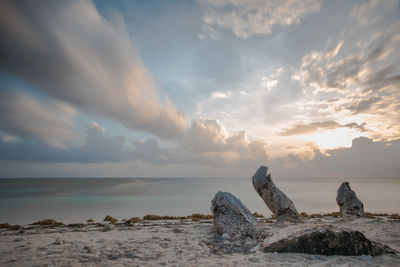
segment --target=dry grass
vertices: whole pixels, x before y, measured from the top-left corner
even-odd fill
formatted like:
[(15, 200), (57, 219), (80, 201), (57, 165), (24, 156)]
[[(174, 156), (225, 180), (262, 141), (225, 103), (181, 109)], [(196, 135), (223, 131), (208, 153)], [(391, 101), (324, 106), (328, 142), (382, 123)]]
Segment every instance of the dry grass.
[(138, 217), (133, 217), (129, 219), (124, 222), (126, 224), (132, 224), (142, 221), (142, 219)]
[(323, 215), (316, 213), (315, 214), (311, 214), (310, 217), (311, 218), (323, 218)]
[(18, 230), (22, 228), (20, 225), (11, 225), (8, 223), (3, 223), (1, 224), (0, 225), (0, 229), (3, 228), (3, 229), (14, 230)]
[(304, 211), (300, 213), (300, 217), (305, 218), (309, 218), (309, 215), (305, 212)]
[(324, 214), (323, 213), (323, 217), (328, 217), (328, 216), (332, 217), (337, 218), (341, 216), (340, 213), (341, 212), (332, 212)]
[(364, 215), (365, 218), (375, 218), (374, 214), (369, 212), (365, 212)]
[(60, 226), (65, 225), (61, 222), (58, 222), (52, 219), (44, 219), (46, 220), (41, 220), (31, 224), (33, 225), (50, 226)]
[(104, 221), (107, 221), (112, 224), (116, 224), (118, 221), (119, 220), (109, 215), (107, 215), (104, 219)]
[(187, 216), (187, 219), (192, 219), (192, 220), (196, 219), (203, 220), (211, 220), (213, 217), (213, 215), (209, 214), (202, 214), (197, 213)]
[(94, 222), (94, 220), (90, 218), (90, 219), (87, 220), (88, 223), (90, 223)]
[(256, 212), (255, 213), (254, 211), (253, 216), (259, 218), (264, 218), (264, 216), (263, 215)]
[(196, 213), (191, 215), (185, 216), (171, 216), (163, 215), (165, 216), (153, 215), (147, 215), (143, 217), (143, 220), (149, 221), (154, 220), (185, 220), (190, 219), (194, 221), (206, 220), (210, 220), (214, 217), (210, 214), (202, 214)]

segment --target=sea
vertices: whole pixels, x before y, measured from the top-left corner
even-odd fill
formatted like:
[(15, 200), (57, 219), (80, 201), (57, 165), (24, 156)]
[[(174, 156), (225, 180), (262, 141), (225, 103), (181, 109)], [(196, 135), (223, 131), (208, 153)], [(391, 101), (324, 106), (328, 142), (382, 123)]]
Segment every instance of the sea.
[[(77, 222), (84, 222), (90, 218), (100, 222), (107, 214), (119, 219), (135, 217), (142, 217), (148, 214), (181, 216), (196, 213), (210, 214), (211, 200), (218, 191), (230, 192), (242, 201), (251, 212), (257, 212), (268, 217), (272, 214), (254, 189), (250, 178), (28, 178), (15, 178), (11, 179), (0, 179), (0, 223), (27, 224), (40, 220), (49, 218), (66, 223)], [(343, 181), (347, 181), (364, 204), (365, 211), (381, 213), (400, 213), (400, 178), (282, 178), (276, 177), (274, 182), (294, 203), (299, 212), (316, 213), (325, 213), (339, 210), (336, 200), (337, 190)]]

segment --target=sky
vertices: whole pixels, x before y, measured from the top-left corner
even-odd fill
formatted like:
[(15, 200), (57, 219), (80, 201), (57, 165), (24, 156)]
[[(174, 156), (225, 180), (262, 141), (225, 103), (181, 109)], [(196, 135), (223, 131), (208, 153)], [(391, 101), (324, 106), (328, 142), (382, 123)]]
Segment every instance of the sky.
[(400, 177), (400, 2), (396, 0), (349, 1), (339, 0), (273, 0), (121, 1), (102, 0), (36, 1), (0, 1), (0, 144), (0, 177), (251, 177), (259, 166), (268, 165), (274, 177)]

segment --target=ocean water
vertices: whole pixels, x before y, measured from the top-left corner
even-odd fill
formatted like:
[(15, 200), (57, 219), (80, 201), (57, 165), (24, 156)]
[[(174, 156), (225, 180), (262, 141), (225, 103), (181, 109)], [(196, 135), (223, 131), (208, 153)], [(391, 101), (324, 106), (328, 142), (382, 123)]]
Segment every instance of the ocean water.
[[(82, 222), (90, 218), (101, 220), (107, 215), (122, 219), (136, 216), (141, 217), (147, 214), (168, 215), (180, 216), (195, 213), (210, 214), (210, 201), (219, 190), (231, 192), (243, 202), (251, 211), (270, 216), (270, 212), (255, 191), (250, 178), (110, 178), (61, 178), (47, 179), (32, 178), (28, 179), (0, 179), (0, 224), (4, 222), (26, 224), (42, 219), (50, 218), (65, 222)], [(343, 179), (339, 178), (273, 178), (276, 185), (291, 198), (299, 212), (304, 211), (310, 213), (339, 211), (336, 202), (336, 192)], [(366, 211), (375, 212), (400, 213), (400, 178), (349, 178), (350, 185), (363, 202)]]

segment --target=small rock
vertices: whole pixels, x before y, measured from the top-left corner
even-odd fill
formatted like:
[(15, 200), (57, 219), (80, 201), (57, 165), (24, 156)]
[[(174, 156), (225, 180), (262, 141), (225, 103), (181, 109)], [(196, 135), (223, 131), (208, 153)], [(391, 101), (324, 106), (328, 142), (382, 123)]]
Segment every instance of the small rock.
[(223, 233), (221, 237), (221, 238), (225, 240), (230, 238), (230, 237), (227, 233)]
[(159, 243), (159, 246), (163, 248), (163, 249), (167, 249), (169, 246), (169, 244), (165, 242), (161, 242), (163, 243)]
[(103, 229), (100, 231), (105, 232), (106, 232), (111, 230), (111, 226), (107, 225), (104, 225)]
[(64, 243), (64, 241), (59, 238), (56, 238), (55, 243), (54, 241), (53, 245), (60, 245)]
[(116, 255), (110, 254), (110, 256), (109, 254), (107, 258), (110, 260), (117, 260), (118, 258), (118, 256)]
[(255, 263), (259, 261), (259, 259), (254, 257), (250, 257), (252, 258), (248, 258), (248, 261)]
[(93, 249), (92, 248), (88, 246), (84, 246), (83, 248), (86, 252), (87, 253), (93, 253)]
[(250, 252), (254, 253), (260, 250), (260, 244), (256, 245), (258, 246), (253, 247), (250, 251)]
[(173, 228), (173, 233), (182, 233), (182, 230), (178, 228)]

